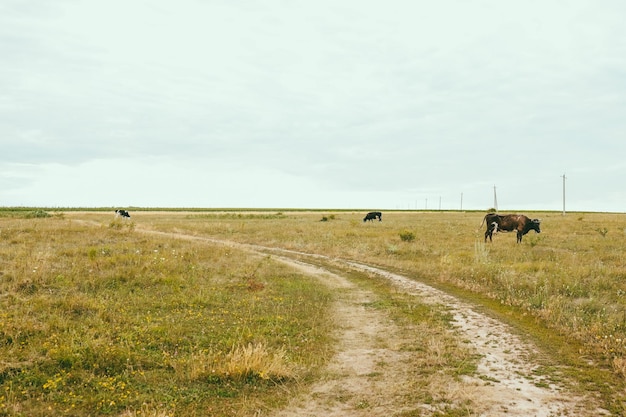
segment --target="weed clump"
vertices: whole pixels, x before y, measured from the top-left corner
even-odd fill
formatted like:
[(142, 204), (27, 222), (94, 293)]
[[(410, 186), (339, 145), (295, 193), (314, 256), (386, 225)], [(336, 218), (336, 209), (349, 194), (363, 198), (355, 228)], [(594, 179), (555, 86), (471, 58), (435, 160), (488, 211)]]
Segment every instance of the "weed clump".
[(115, 230), (123, 230), (125, 229), (129, 231), (133, 231), (135, 228), (135, 223), (131, 221), (127, 221), (123, 219), (115, 219), (109, 223), (109, 228)]
[(215, 383), (222, 383), (226, 381), (240, 382), (258, 380), (270, 380), (274, 382), (279, 382), (294, 378), (296, 374), (294, 365), (288, 361), (285, 348), (272, 349), (263, 343), (249, 343), (245, 345), (233, 346), (229, 352), (202, 350), (181, 359), (170, 357), (169, 364), (175, 371), (178, 378), (185, 381), (203, 381)]
[(405, 242), (410, 242), (414, 240), (415, 240), (415, 233), (411, 231), (406, 230), (399, 233), (400, 239)]
[(36, 211), (31, 211), (26, 213), (23, 217), (29, 219), (34, 218), (47, 218), (52, 216), (47, 212), (43, 210), (34, 210)]

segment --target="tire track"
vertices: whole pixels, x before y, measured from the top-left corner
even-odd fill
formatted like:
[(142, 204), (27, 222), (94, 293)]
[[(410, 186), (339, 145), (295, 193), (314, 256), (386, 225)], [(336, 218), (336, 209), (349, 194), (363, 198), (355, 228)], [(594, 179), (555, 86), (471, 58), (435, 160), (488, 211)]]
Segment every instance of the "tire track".
[(533, 358), (541, 354), (531, 343), (524, 341), (512, 331), (508, 325), (476, 311), (473, 306), (429, 285), (413, 280), (408, 277), (365, 264), (348, 260), (334, 259), (321, 255), (257, 246), (256, 250), (284, 253), (301, 256), (309, 256), (383, 278), (409, 294), (417, 297), (424, 303), (442, 305), (452, 314), (458, 336), (469, 343), (482, 359), (478, 362), (477, 377), (464, 376), (464, 382), (471, 386), (476, 398), (474, 402), (480, 407), (480, 416), (517, 416), (521, 417), (582, 416), (592, 416), (611, 415), (608, 411), (596, 406), (589, 406), (594, 403), (591, 398), (582, 398), (567, 391), (564, 386), (553, 383), (548, 378), (535, 372), (539, 368), (539, 364), (533, 362)]
[[(327, 284), (351, 289), (353, 302), (346, 299), (341, 301), (339, 320), (346, 320), (352, 316), (366, 314), (362, 311), (356, 312), (353, 307), (362, 300), (372, 296), (357, 288), (345, 278), (318, 265), (300, 260), (306, 258), (367, 273), (387, 280), (403, 291), (418, 298), (423, 302), (445, 306), (456, 324), (455, 331), (460, 339), (468, 342), (481, 358), (476, 377), (464, 377), (463, 382), (474, 397), (473, 402), (481, 416), (549, 417), (554, 416), (588, 416), (611, 415), (608, 411), (594, 405), (595, 401), (591, 396), (584, 397), (568, 392), (563, 385), (558, 385), (535, 372), (540, 366), (532, 359), (541, 354), (531, 343), (523, 340), (511, 330), (509, 326), (475, 310), (473, 306), (435, 288), (401, 275), (359, 262), (334, 258), (323, 255), (197, 236), (176, 232), (166, 232), (135, 228), (138, 232), (168, 237), (229, 246), (260, 254), (271, 255), (276, 259), (313, 275), (324, 276)], [(367, 338), (354, 341), (354, 334), (372, 334), (367, 325), (385, 319), (370, 315), (364, 321), (347, 326), (341, 352), (331, 364), (331, 368), (346, 370), (354, 367), (352, 372), (347, 371), (346, 378), (358, 378), (364, 374), (355, 371), (354, 356), (365, 363), (375, 347), (370, 346), (368, 355), (364, 356), (349, 350), (350, 343), (358, 345), (367, 342)], [(330, 400), (320, 394), (321, 386), (314, 386), (312, 395), (326, 399), (317, 403), (309, 401), (305, 407), (286, 410), (276, 415), (289, 417), (325, 415), (357, 416), (374, 415), (389, 415), (388, 410), (380, 414), (370, 408), (364, 413), (354, 413), (342, 406), (335, 409), (328, 405)], [(363, 396), (374, 393), (372, 384), (362, 384)], [(337, 387), (337, 382), (324, 381), (327, 387)], [(383, 408), (393, 410), (393, 405), (382, 401)], [(404, 377), (399, 375), (388, 378), (401, 381)], [(94, 225), (100, 223), (77, 220), (82, 223)], [(355, 391), (352, 396), (359, 396)]]
[(244, 249), (262, 253), (271, 253), (284, 262), (296, 265), (312, 265), (292, 258), (295, 256), (315, 259), (364, 272), (386, 279), (402, 290), (419, 298), (421, 302), (442, 305), (452, 314), (458, 336), (469, 343), (482, 358), (478, 364), (477, 377), (464, 377), (465, 383), (471, 386), (481, 409), (480, 416), (553, 417), (551, 416), (592, 416), (611, 415), (608, 411), (594, 405), (594, 400), (589, 397), (585, 398), (567, 391), (565, 387), (551, 382), (548, 376), (543, 376), (536, 372), (540, 366), (531, 359), (541, 354), (537, 348), (514, 333), (508, 325), (475, 310), (473, 306), (429, 285), (413, 280), (405, 276), (363, 263), (328, 257), (328, 256), (253, 244), (243, 244), (215, 239), (209, 239), (214, 243), (234, 245)]

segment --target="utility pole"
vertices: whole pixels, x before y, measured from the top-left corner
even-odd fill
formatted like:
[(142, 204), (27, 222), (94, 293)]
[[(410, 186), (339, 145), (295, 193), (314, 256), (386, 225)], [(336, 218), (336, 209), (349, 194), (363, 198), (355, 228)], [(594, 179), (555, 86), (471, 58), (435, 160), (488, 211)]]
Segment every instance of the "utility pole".
[(463, 192), (461, 192), (460, 208), (461, 212), (463, 209)]
[(494, 184), (494, 207), (496, 214), (498, 211), (497, 197), (496, 192), (496, 187)]
[(562, 184), (563, 189), (562, 193), (563, 201), (563, 206), (562, 215), (564, 216), (566, 212), (565, 205), (565, 181), (566, 179), (565, 172), (562, 176), (563, 186)]

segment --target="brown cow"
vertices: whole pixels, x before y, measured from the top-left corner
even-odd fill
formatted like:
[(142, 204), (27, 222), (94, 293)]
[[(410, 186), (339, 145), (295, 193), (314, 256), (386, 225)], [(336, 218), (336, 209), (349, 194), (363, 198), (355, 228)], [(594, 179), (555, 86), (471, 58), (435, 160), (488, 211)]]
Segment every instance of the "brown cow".
[(491, 242), (492, 240), (492, 236), (494, 232), (503, 231), (508, 232), (513, 231), (517, 231), (517, 243), (521, 243), (523, 235), (527, 234), (530, 230), (534, 230), (538, 233), (540, 233), (540, 219), (531, 219), (524, 215), (513, 214), (505, 215), (500, 215), (493, 213), (488, 213), (484, 218), (482, 224), (487, 223), (487, 228), (485, 234), (485, 243), (488, 237)]

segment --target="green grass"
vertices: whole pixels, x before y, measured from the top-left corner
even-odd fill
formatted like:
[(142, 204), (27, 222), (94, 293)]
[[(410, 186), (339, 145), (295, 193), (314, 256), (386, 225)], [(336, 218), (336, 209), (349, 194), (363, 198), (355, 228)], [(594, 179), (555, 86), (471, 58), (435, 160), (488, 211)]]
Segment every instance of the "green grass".
[(118, 415), (124, 412), (132, 414), (228, 415), (235, 399), (242, 410), (255, 406), (259, 397), (281, 403), (286, 390), (293, 389), (328, 358), (330, 345), (327, 306), (331, 299), (330, 293), (312, 279), (297, 273), (266, 257), (255, 256), (225, 247), (142, 235), (133, 232), (131, 227), (104, 226), (97, 228), (70, 223), (58, 218), (0, 221), (2, 268), (0, 290), (0, 415)]
[[(315, 216), (294, 215), (271, 225), (258, 222), (194, 225), (196, 232), (218, 237), (222, 235), (243, 241), (274, 245), (370, 262), (408, 272), (422, 279), (449, 284), (487, 296), (503, 304), (525, 310), (550, 327), (562, 331), (589, 348), (593, 354), (621, 358), (626, 354), (626, 342), (621, 344), (615, 341), (626, 341), (626, 255), (623, 249), (626, 238), (626, 216), (617, 214), (572, 214), (565, 216), (543, 213), (543, 234), (526, 234), (523, 244), (517, 245), (513, 234), (498, 234), (493, 244), (483, 244), (482, 231), (475, 232), (483, 215), (456, 213), (386, 213), (385, 222), (363, 225), (358, 222), (359, 213), (340, 213), (334, 222), (322, 225), (313, 223)], [(401, 237), (408, 232), (417, 236), (412, 241)], [(614, 343), (609, 347), (605, 339), (613, 339)], [(600, 227), (608, 229), (606, 233), (596, 231)], [(268, 229), (264, 235), (261, 227)]]
[[(517, 323), (547, 343), (557, 334), (577, 355), (579, 363), (586, 363), (601, 370), (609, 370), (614, 376), (608, 377), (602, 372), (593, 375), (595, 387), (604, 384), (623, 386), (626, 369), (626, 255), (623, 249), (626, 238), (626, 215), (606, 213), (526, 213), (529, 217), (542, 218), (542, 234), (531, 232), (517, 245), (514, 233), (502, 233), (495, 235), (493, 243), (484, 243), (484, 229), (479, 229), (484, 213), (466, 212), (385, 212), (383, 222), (362, 223), (363, 212), (338, 211), (324, 213), (335, 217), (332, 222), (319, 222), (319, 212), (283, 212), (283, 217), (274, 219), (206, 219), (200, 221), (191, 214), (180, 213), (176, 216), (161, 216), (151, 213), (141, 214), (141, 222), (161, 230), (184, 231), (197, 235), (253, 243), (362, 261), (400, 272), (439, 287), (458, 292), (460, 296), (482, 303), (513, 323)], [(408, 232), (416, 235), (413, 240), (402, 239)]]
[[(363, 211), (230, 211), (220, 210), (132, 211), (132, 222), (114, 219), (112, 211), (63, 211), (44, 209), (51, 217), (36, 214), (40, 209), (0, 210), (0, 415), (207, 415), (229, 415), (279, 406), (286, 393), (301, 389), (332, 354), (332, 323), (328, 319), (332, 294), (313, 280), (265, 256), (253, 256), (230, 247), (189, 240), (140, 233), (140, 228), (265, 245), (355, 260), (386, 268), (434, 285), (484, 307), (485, 311), (513, 324), (543, 347), (551, 361), (564, 361), (581, 371), (568, 375), (582, 382), (579, 389), (601, 390), (608, 407), (619, 414), (626, 373), (626, 215), (601, 213), (524, 213), (542, 219), (542, 234), (528, 233), (521, 244), (515, 244), (515, 234), (496, 234), (493, 243), (483, 243), (483, 230), (477, 230), (484, 213), (385, 211), (383, 222), (362, 223)], [(445, 326), (445, 315), (422, 307), (398, 294), (381, 297), (379, 308), (396, 310), (396, 320), (407, 320), (417, 327), (425, 316), (429, 325)], [(446, 338), (437, 340), (447, 356), (439, 365), (459, 375), (473, 372), (475, 361)], [(431, 394), (423, 385), (419, 394), (426, 402)], [(73, 219), (93, 220), (98, 226), (86, 226)], [(423, 369), (427, 379), (435, 367)], [(352, 277), (365, 286), (366, 279)]]

